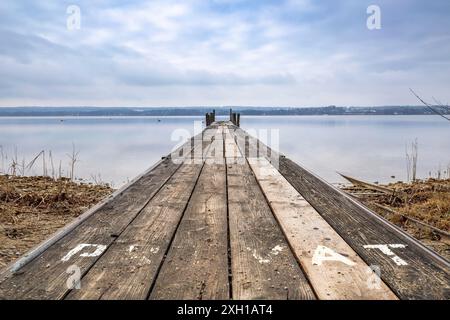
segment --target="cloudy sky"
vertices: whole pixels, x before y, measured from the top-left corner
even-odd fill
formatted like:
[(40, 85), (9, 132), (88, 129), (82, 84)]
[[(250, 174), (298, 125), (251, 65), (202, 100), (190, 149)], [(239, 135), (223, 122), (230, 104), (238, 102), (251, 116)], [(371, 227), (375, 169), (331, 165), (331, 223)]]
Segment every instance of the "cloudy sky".
[[(412, 87), (426, 98), (435, 97), (445, 102), (450, 101), (450, 0), (328, 0), (247, 0), (160, 0), (151, 1), (129, 0), (83, 0), (61, 1), (1, 0), (0, 5), (0, 106), (34, 105), (151, 106), (224, 105), (287, 106), (418, 104), (407, 88)], [(381, 30), (367, 29), (367, 6), (375, 4), (381, 8)], [(66, 11), (69, 5), (79, 6), (81, 13), (81, 28), (73, 30), (67, 27), (67, 19), (74, 16)]]

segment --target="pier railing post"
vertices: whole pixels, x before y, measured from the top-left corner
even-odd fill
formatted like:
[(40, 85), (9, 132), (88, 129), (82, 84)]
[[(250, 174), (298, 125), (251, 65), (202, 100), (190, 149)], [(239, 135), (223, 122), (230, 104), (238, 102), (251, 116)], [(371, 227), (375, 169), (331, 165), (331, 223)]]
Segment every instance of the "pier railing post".
[(205, 122), (206, 126), (210, 126), (214, 121), (215, 123), (215, 110), (212, 110), (214, 111), (210, 113), (206, 113), (205, 116)]
[(240, 113), (238, 113), (232, 112), (232, 110), (230, 107), (230, 121), (235, 125), (239, 127), (240, 125)]

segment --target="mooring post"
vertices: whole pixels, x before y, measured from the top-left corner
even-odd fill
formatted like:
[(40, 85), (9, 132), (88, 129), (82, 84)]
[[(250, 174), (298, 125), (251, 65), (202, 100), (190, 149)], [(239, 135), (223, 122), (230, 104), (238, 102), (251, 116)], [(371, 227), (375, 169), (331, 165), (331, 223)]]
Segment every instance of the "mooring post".
[(234, 125), (239, 126), (240, 124), (240, 113), (238, 113), (232, 112), (232, 110), (230, 107), (230, 120)]
[(215, 123), (215, 110), (212, 110), (214, 111), (210, 113), (206, 113), (205, 116), (205, 120), (206, 126), (210, 126), (214, 121)]

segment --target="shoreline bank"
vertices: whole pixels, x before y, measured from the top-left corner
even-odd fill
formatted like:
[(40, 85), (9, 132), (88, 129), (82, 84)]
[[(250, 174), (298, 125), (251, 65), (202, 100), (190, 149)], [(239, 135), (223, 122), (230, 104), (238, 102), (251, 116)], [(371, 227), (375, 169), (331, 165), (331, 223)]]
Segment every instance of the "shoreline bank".
[(382, 187), (377, 190), (369, 185), (364, 186), (356, 184), (343, 186), (340, 188), (381, 216), (397, 226), (448, 260), (450, 260), (450, 237), (448, 236), (450, 232), (450, 179), (437, 179), (431, 178), (424, 180), (419, 180), (410, 183), (400, 182), (376, 185)]
[(112, 188), (107, 185), (73, 182), (66, 178), (61, 178), (56, 180), (49, 177), (33, 176), (28, 177), (5, 175), (0, 175), (0, 268), (3, 268), (46, 239), (62, 227), (113, 192)]

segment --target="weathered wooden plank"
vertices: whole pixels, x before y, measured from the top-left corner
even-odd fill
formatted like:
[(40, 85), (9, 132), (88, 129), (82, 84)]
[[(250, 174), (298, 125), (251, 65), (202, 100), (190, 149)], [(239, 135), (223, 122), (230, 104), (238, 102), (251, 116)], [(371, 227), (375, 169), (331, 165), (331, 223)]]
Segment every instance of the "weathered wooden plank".
[(227, 243), (227, 214), (225, 165), (209, 164), (205, 163), (201, 174), (180, 224), (170, 249), (162, 267), (150, 296), (150, 299), (229, 299)]
[[(304, 197), (331, 226), (352, 248), (369, 265), (377, 266), (381, 273), (381, 277), (400, 299), (450, 299), (450, 263), (427, 248), (407, 234), (356, 201), (351, 199), (342, 192), (284, 156), (268, 148), (269, 152), (268, 160), (279, 164), (279, 171), (300, 194)], [(243, 141), (247, 136), (247, 148), (255, 144), (255, 138), (247, 135), (242, 129), (233, 127), (232, 133), (237, 136), (238, 141)], [(380, 246), (391, 255), (384, 254), (382, 250), (368, 247), (373, 245)], [(399, 257), (408, 265), (399, 265), (393, 260)], [(392, 245), (397, 248), (388, 248)]]
[(245, 158), (243, 156), (238, 146), (235, 141), (234, 137), (226, 127), (225, 127), (223, 132), (224, 142), (225, 151), (224, 155), (227, 161), (227, 163), (241, 164), (245, 164), (246, 162)]
[[(217, 135), (221, 136), (221, 130), (219, 133), (217, 127), (208, 127), (201, 132), (190, 139), (179, 148), (175, 151), (171, 153), (172, 157), (175, 161), (174, 162), (179, 164), (183, 163), (198, 164), (202, 164), (209, 146), (214, 139), (215, 136)], [(201, 147), (203, 144), (203, 150)]]
[[(177, 171), (131, 223), (82, 279), (80, 289), (71, 291), (66, 299), (146, 299), (151, 285), (155, 278), (168, 247), (190, 197), (203, 165), (193, 164), (191, 157), (184, 158), (184, 165)], [(204, 155), (211, 142), (211, 134), (218, 130), (206, 129), (198, 141), (194, 141), (194, 149), (192, 153), (202, 164)]]
[(265, 144), (255, 137), (240, 128), (232, 125), (229, 129), (231, 133), (235, 138), (238, 145), (242, 153), (244, 153), (247, 158), (259, 158), (264, 157), (273, 165), (278, 169), (278, 165), (280, 157), (279, 153), (273, 150)]
[(251, 157), (249, 163), (273, 211), (315, 291), (319, 299), (397, 299), (391, 291), (371, 270), (368, 266), (316, 211), (265, 158), (256, 159)]
[[(110, 202), (120, 194), (124, 192), (135, 183), (161, 163), (166, 157), (162, 157), (162, 159), (155, 164), (149, 169), (144, 172), (106, 198), (76, 218), (68, 224), (55, 232), (51, 237), (34, 247), (13, 263), (6, 268), (0, 271), (0, 283), (9, 278), (9, 277), (38, 256), (81, 224), (92, 215), (96, 213), (101, 208)], [(193, 137), (174, 152), (177, 157), (183, 153), (183, 146), (190, 146), (192, 141), (196, 137)], [(172, 153), (168, 156), (168, 157), (172, 157)]]
[(450, 299), (450, 268), (449, 263), (394, 226), (357, 202), (344, 195), (338, 190), (315, 176), (297, 164), (286, 158), (280, 158), (280, 172), (296, 189), (346, 241), (369, 265), (377, 265), (380, 269), (382, 278), (396, 294), (400, 299)]
[(224, 154), (224, 149), (223, 130), (223, 126), (218, 126), (212, 138), (212, 142), (210, 147), (208, 149), (205, 156), (207, 165), (208, 164), (223, 164), (225, 163)]
[[(70, 288), (68, 284), (74, 272), (81, 276), (94, 265), (97, 260), (137, 215), (157, 192), (176, 171), (180, 165), (172, 161), (169, 155), (153, 170), (138, 180), (122, 193), (100, 208), (80, 225), (54, 244), (32, 261), (0, 283), (0, 298), (29, 299), (61, 299), (69, 292)], [(193, 138), (177, 150), (184, 150), (186, 145), (193, 145)]]
[(189, 199), (202, 166), (193, 164), (183, 164), (181, 168), (177, 171), (119, 237), (81, 280), (81, 289), (71, 291), (67, 298), (72, 299), (146, 299), (152, 284), (178, 224)]
[(120, 234), (124, 229), (177, 169), (179, 165), (174, 164), (167, 158), (163, 163), (137, 182), (122, 194), (106, 205), (66, 236), (52, 246), (10, 278), (0, 284), (0, 296), (5, 298), (26, 299), (62, 299), (69, 289), (66, 283), (70, 276), (67, 272), (69, 267), (77, 268), (83, 275), (96, 261), (101, 254)]
[(291, 251), (289, 246), (274, 217), (247, 163), (243, 164), (229, 163), (227, 157), (227, 171), (228, 201), (232, 272), (232, 299), (314, 299), (315, 295)]
[(182, 162), (186, 164), (203, 164), (204, 160), (211, 156), (211, 144), (217, 137), (222, 138), (222, 130), (217, 127), (208, 127), (200, 134), (193, 137), (192, 141), (192, 145), (193, 149), (190, 157), (186, 157), (181, 159)]

